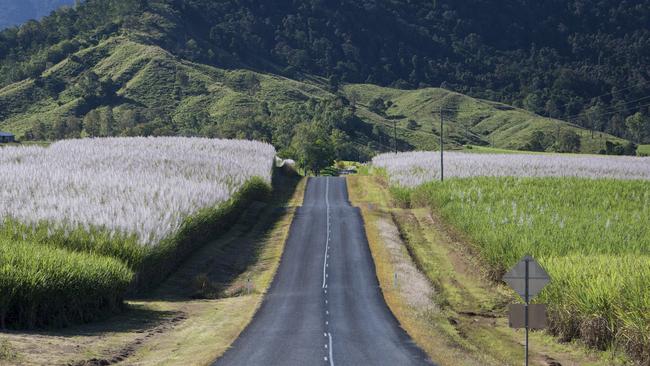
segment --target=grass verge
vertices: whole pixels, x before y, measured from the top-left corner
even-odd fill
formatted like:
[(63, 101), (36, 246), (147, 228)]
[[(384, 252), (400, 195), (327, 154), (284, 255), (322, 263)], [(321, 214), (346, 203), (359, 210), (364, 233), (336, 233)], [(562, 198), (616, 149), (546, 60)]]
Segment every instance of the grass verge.
[(502, 178), (482, 177), (426, 183), (409, 191), (411, 207), (427, 207), (438, 212), (444, 220), (467, 236), (467, 240), (489, 270), (490, 278), (497, 280), (525, 254), (531, 254), (546, 268), (553, 280), (535, 300), (549, 305), (549, 329), (566, 341), (576, 338), (597, 349), (627, 349), (629, 354), (643, 364), (650, 362), (650, 340), (647, 335), (650, 328), (650, 298), (646, 295), (650, 290), (650, 258), (645, 254), (649, 251), (650, 232), (646, 226), (639, 223), (650, 221), (650, 190), (646, 182), (568, 178)]
[[(435, 362), (441, 365), (517, 365), (523, 363), (523, 333), (508, 328), (506, 314), (506, 304), (514, 300), (510, 292), (489, 280), (486, 271), (461, 234), (428, 209), (403, 209), (395, 207), (385, 179), (375, 176), (361, 176), (348, 177), (348, 185), (352, 202), (361, 208), (372, 253), (376, 264), (378, 278), (388, 304), (404, 328)], [(561, 344), (544, 332), (533, 332), (531, 336), (531, 365), (608, 365), (625, 364), (625, 359), (611, 352), (592, 351), (575, 342)], [(394, 275), (402, 267), (387, 248), (386, 227), (392, 226), (397, 230), (402, 249), (409, 254), (405, 257), (424, 274), (433, 290), (429, 296), (433, 306), (426, 307), (410, 305), (412, 296), (400, 287), (394, 289)]]

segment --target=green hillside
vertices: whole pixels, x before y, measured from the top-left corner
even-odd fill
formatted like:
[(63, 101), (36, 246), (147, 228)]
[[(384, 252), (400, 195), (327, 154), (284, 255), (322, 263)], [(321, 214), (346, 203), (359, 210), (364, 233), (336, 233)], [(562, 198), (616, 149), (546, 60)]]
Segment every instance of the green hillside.
[[(347, 98), (358, 99), (360, 105), (367, 107), (371, 105), (373, 100), (380, 98), (389, 106), (383, 114), (372, 112), (367, 108), (360, 108), (358, 113), (363, 119), (379, 126), (391, 134), (396, 125), (400, 150), (414, 149), (423, 150), (439, 147), (440, 125), (440, 112), (442, 108), (445, 126), (444, 137), (453, 145), (489, 145), (500, 148), (511, 149), (530, 149), (529, 143), (534, 132), (541, 132), (551, 140), (559, 133), (573, 130), (580, 138), (580, 152), (589, 153), (596, 153), (605, 148), (605, 141), (622, 144), (626, 141), (605, 133), (595, 133), (593, 139), (590, 132), (575, 125), (554, 119), (542, 117), (527, 111), (499, 103), (472, 98), (461, 94), (438, 88), (430, 88), (415, 90), (401, 90), (362, 84), (345, 86), (342, 91)], [(392, 140), (385, 143), (392, 145)]]
[[(38, 21), (0, 31), (0, 128), (17, 134), (22, 140), (51, 140), (89, 136), (177, 135), (259, 139), (273, 143), (281, 155), (294, 156), (309, 149), (315, 140), (322, 154), (345, 160), (364, 160), (376, 152), (393, 149), (393, 125), (397, 124), (399, 150), (438, 148), (439, 127), (433, 115), (444, 108), (446, 142), (451, 148), (466, 144), (538, 151), (634, 153), (625, 141), (610, 134), (644, 143), (650, 136), (645, 76), (643, 55), (622, 65), (617, 58), (614, 69), (610, 53), (646, 40), (643, 9), (610, 9), (611, 5), (599, 4), (595, 8), (637, 20), (615, 33), (615, 40), (585, 41), (605, 27), (600, 15), (591, 11), (576, 19), (577, 9), (565, 9), (555, 0), (547, 21), (565, 26), (582, 24), (571, 37), (563, 34), (552, 40), (541, 37), (536, 25), (507, 17), (494, 21), (494, 29), (483, 26), (495, 1), (478, 4), (472, 0), (459, 3), (393, 0), (277, 2), (272, 7), (256, 2), (217, 2), (198, 0), (86, 0), (73, 8), (65, 7)], [(523, 14), (546, 12), (543, 8), (517, 0), (508, 11)], [(565, 49), (579, 39), (585, 47), (581, 54)], [(598, 72), (593, 72), (594, 44), (599, 51)], [(573, 125), (538, 116), (529, 111), (578, 123)], [(469, 14), (464, 9), (479, 6), (487, 15)], [(515, 106), (475, 99), (459, 93), (511, 103)]]
[(7, 85), (0, 90), (0, 129), (16, 133), (22, 140), (45, 140), (91, 136), (179, 135), (258, 139), (271, 142), (289, 156), (297, 125), (304, 123), (324, 124), (336, 147), (337, 159), (364, 159), (378, 151), (386, 151), (394, 148), (393, 125), (397, 126), (398, 149), (404, 150), (437, 148), (439, 139), (438, 110), (443, 107), (448, 147), (470, 144), (512, 149), (530, 149), (529, 143), (534, 131), (542, 131), (549, 143), (543, 149), (553, 149), (553, 142), (558, 132), (575, 131), (581, 137), (580, 152), (596, 153), (605, 148), (605, 140), (623, 144), (624, 140), (598, 132), (593, 139), (588, 131), (560, 121), (538, 116), (526, 111), (498, 103), (475, 99), (461, 94), (438, 88), (403, 90), (366, 84), (347, 84), (334, 89), (325, 79), (306, 76), (300, 81), (277, 75), (241, 69), (225, 69), (188, 61), (172, 54), (158, 46), (141, 43), (128, 36), (115, 36), (89, 46), (50, 66), (38, 76)]
[[(208, 120), (201, 120), (206, 114), (217, 119), (239, 119), (250, 113), (264, 101), (277, 105), (317, 98), (325, 98), (329, 94), (318, 87), (276, 76), (240, 70), (228, 71), (185, 61), (174, 56), (159, 47), (137, 43), (123, 37), (115, 37), (78, 52), (48, 69), (36, 80), (29, 79), (0, 88), (0, 103), (4, 108), (0, 112), (2, 128), (16, 133), (21, 136), (39, 123), (51, 124), (67, 117), (85, 117), (89, 111), (99, 108), (114, 107), (115, 128), (119, 133), (129, 133), (119, 123), (126, 111), (155, 111), (168, 125), (164, 126), (175, 132), (207, 134)], [(135, 121), (150, 125), (152, 121)], [(57, 90), (50, 85), (60, 86), (61, 90)]]
[[(0, 32), (0, 88), (29, 78), (36, 79), (46, 70), (73, 54), (115, 37), (126, 37), (141, 44), (155, 45), (182, 59), (226, 69), (250, 69), (284, 76), (296, 80), (311, 79), (314, 74), (333, 91), (343, 83), (366, 83), (407, 89), (441, 87), (474, 97), (492, 100), (522, 108), (544, 116), (570, 121), (583, 127), (650, 144), (650, 76), (648, 72), (650, 36), (649, 24), (650, 0), (635, 0), (631, 3), (589, 0), (552, 0), (542, 3), (514, 0), (505, 5), (499, 0), (335, 0), (274, 1), (272, 5), (259, 1), (161, 0), (84, 0), (74, 7), (63, 7), (38, 22), (32, 21)], [(27, 0), (19, 3), (57, 3), (61, 0)]]

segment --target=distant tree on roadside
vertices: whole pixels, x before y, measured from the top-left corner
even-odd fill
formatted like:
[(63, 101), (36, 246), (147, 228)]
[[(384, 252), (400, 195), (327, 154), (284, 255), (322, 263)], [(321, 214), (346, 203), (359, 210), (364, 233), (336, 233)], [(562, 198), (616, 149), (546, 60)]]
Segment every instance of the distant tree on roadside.
[(325, 128), (322, 127), (315, 123), (301, 123), (296, 127), (296, 131), (293, 137), (291, 146), (296, 155), (298, 164), (307, 171), (317, 174), (324, 168), (333, 164), (335, 156), (335, 152), (331, 142), (330, 137)]

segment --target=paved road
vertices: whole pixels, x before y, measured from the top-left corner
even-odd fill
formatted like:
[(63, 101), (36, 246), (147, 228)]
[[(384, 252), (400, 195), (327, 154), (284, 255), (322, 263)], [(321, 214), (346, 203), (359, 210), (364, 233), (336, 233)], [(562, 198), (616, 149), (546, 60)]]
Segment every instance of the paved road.
[(349, 204), (344, 178), (323, 178), (310, 178), (307, 186), (303, 206), (297, 210), (278, 272), (261, 307), (251, 323), (228, 351), (213, 365), (226, 366), (276, 365), (280, 366), (329, 365), (432, 365), (425, 354), (418, 348), (401, 328), (385, 303), (379, 287), (359, 210)]

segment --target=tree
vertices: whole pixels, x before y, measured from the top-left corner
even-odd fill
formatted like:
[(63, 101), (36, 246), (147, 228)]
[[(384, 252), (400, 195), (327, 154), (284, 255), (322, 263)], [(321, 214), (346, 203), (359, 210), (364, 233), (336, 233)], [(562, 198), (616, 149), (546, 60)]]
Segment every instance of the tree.
[(50, 132), (50, 129), (48, 125), (41, 121), (37, 121), (33, 127), (32, 127), (30, 135), (33, 140), (44, 140), (48, 139), (48, 136)]
[(561, 110), (560, 110), (557, 102), (553, 99), (550, 99), (546, 102), (545, 107), (545, 111), (548, 116), (552, 118), (559, 118), (561, 115)]
[(544, 132), (540, 131), (534, 131), (530, 138), (529, 142), (526, 144), (525, 149), (529, 151), (544, 151), (547, 149), (549, 140)]
[(86, 98), (97, 97), (101, 97), (103, 94), (102, 90), (102, 86), (98, 75), (92, 71), (89, 71), (82, 76), (77, 84), (80, 94), (79, 96)]
[(329, 136), (326, 129), (314, 123), (301, 123), (297, 128), (292, 140), (292, 149), (295, 151), (298, 164), (307, 171), (317, 174), (324, 168), (331, 165), (334, 161), (335, 153)]
[(340, 78), (338, 75), (334, 74), (328, 78), (329, 87), (331, 92), (335, 93), (339, 90), (340, 82)]
[(377, 140), (381, 145), (382, 141), (382, 132), (379, 126), (375, 124), (372, 128), (372, 136), (377, 139)]
[(335, 153), (335, 160), (353, 160), (358, 158), (358, 153), (357, 155), (356, 150), (350, 141), (350, 137), (342, 131), (337, 129), (333, 129), (331, 135), (330, 139)]
[(98, 110), (92, 110), (84, 117), (83, 122), (83, 129), (89, 137), (96, 137), (100, 136), (100, 116)]
[(581, 141), (580, 137), (577, 133), (572, 130), (565, 129), (560, 132), (558, 141), (556, 141), (556, 151), (564, 153), (575, 153), (580, 152), (581, 145)]
[(628, 142), (624, 144), (616, 143), (617, 142), (606, 141), (605, 146), (606, 144), (605, 155), (626, 155), (633, 156), (637, 155), (637, 146), (632, 142)]
[(638, 112), (626, 118), (625, 122), (627, 127), (630, 134), (637, 143), (641, 143), (645, 136), (650, 130), (650, 118), (644, 115), (640, 112)]
[(65, 134), (66, 138), (78, 138), (80, 137), (82, 128), (80, 119), (75, 116), (71, 116), (67, 118)]
[(178, 100), (182, 99), (183, 95), (183, 91), (189, 86), (189, 77), (186, 73), (181, 70), (177, 70), (176, 73), (175, 77), (174, 94), (176, 99)]
[(374, 112), (383, 116), (387, 108), (384, 99), (380, 97), (376, 98), (375, 98), (370, 102), (369, 109)]
[(585, 112), (585, 116), (588, 125), (591, 131), (592, 139), (594, 136), (594, 130), (603, 131), (607, 121), (605, 114), (605, 109), (602, 103), (599, 100), (597, 103), (589, 108)]
[(535, 113), (542, 113), (544, 110), (545, 105), (544, 104), (541, 97), (536, 93), (530, 93), (524, 98), (523, 103), (524, 108)]
[(57, 140), (63, 139), (66, 137), (67, 123), (65, 118), (60, 118), (55, 121), (53, 131), (52, 129), (52, 134), (51, 138)]
[(191, 39), (186, 42), (185, 47), (185, 51), (187, 56), (191, 59), (195, 59), (199, 58), (201, 53), (201, 49), (199, 48), (198, 43), (193, 39)]
[(356, 107), (357, 103), (360, 101), (361, 97), (358, 91), (354, 90), (349, 93), (349, 98), (350, 104), (354, 107)]
[(101, 115), (100, 131), (100, 135), (104, 137), (110, 137), (114, 135), (114, 127), (115, 123), (113, 115), (112, 107), (108, 107)]
[(132, 109), (124, 111), (121, 115), (119, 119), (118, 127), (121, 132), (124, 133), (133, 128), (137, 125), (139, 117), (137, 111)]
[(419, 127), (418, 123), (414, 120), (413, 119), (409, 119), (407, 123), (407, 128), (413, 130), (417, 129)]

